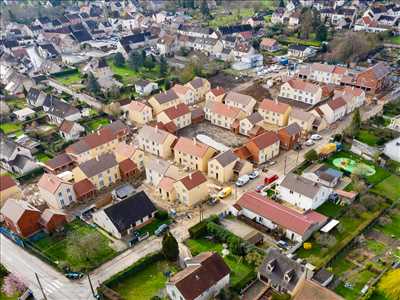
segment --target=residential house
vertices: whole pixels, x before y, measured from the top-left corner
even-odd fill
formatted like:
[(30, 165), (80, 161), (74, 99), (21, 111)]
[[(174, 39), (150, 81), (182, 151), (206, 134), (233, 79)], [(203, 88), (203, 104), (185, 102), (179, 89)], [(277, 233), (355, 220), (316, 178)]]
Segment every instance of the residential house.
[(166, 291), (169, 298), (173, 300), (192, 300), (209, 299), (213, 298), (220, 293), (221, 290), (229, 286), (230, 278), (230, 270), (222, 258), (216, 252), (203, 252), (192, 258), (185, 261), (186, 268), (170, 277), (166, 285)]
[(345, 300), (343, 298), (327, 287), (324, 286), (315, 281), (314, 282), (314, 278), (311, 280), (306, 280), (300, 281), (298, 286), (296, 289), (296, 293), (293, 300), (319, 300), (323, 299), (336, 300)]
[(105, 59), (106, 58), (94, 58), (83, 67), (82, 71), (86, 74), (91, 73), (93, 74), (95, 78), (112, 77), (113, 73), (110, 67)]
[(195, 97), (196, 101), (198, 101), (203, 100), (206, 94), (211, 88), (211, 86), (208, 80), (203, 78), (197, 77), (196, 77), (184, 85), (192, 89), (194, 92)]
[(166, 34), (157, 41), (157, 48), (161, 56), (162, 55), (172, 55), (177, 49), (176, 37), (175, 36)]
[(245, 160), (241, 160), (232, 150), (228, 150), (219, 154), (213, 158), (208, 162), (208, 176), (216, 180), (222, 184), (232, 181), (235, 177), (239, 177), (243, 175), (247, 174), (253, 171), (253, 167), (251, 163)]
[(298, 73), (299, 78), (318, 82), (328, 84), (340, 85), (342, 79), (345, 74), (350, 71), (346, 68), (341, 66), (318, 63), (312, 63), (300, 69)]
[(235, 92), (231, 91), (232, 92), (228, 92), (224, 99), (225, 104), (231, 107), (237, 108), (243, 111), (247, 115), (251, 115), (257, 102), (256, 101), (253, 97)]
[(141, 171), (138, 166), (134, 161), (129, 158), (126, 158), (118, 163), (121, 180), (126, 181), (132, 180), (136, 178), (140, 175), (140, 171)]
[(86, 178), (80, 181), (76, 182), (75, 182), (73, 186), (77, 201), (80, 202), (89, 199), (93, 198), (96, 194), (96, 188), (93, 184), (89, 179)]
[(21, 195), (21, 190), (17, 184), (11, 176), (7, 175), (1, 175), (0, 178), (0, 208), (2, 207), (6, 200), (11, 199), (9, 198), (15, 199), (19, 199)]
[(275, 248), (269, 248), (263, 262), (260, 266), (258, 272), (258, 276), (259, 280), (272, 287), (272, 289), (280, 293), (287, 293), (291, 295), (295, 295), (297, 290), (303, 281), (305, 281), (307, 274), (308, 273), (312, 272), (307, 270), (307, 266), (303, 265), (284, 254)]
[(166, 176), (164, 176), (160, 181), (157, 187), (158, 194), (159, 194), (162, 200), (173, 201), (177, 200), (177, 195), (174, 184), (175, 184), (176, 180), (176, 179)]
[(203, 172), (207, 172), (208, 163), (209, 159), (217, 152), (213, 148), (197, 141), (196, 141), (195, 137), (193, 140), (189, 138), (184, 137), (180, 137), (173, 148), (174, 154), (174, 161), (177, 163), (190, 170), (198, 170)]
[(323, 226), (329, 219), (323, 215), (311, 210), (301, 213), (266, 197), (254, 191), (250, 191), (245, 193), (244, 193), (232, 209), (233, 213), (252, 221), (265, 227), (271, 230), (282, 230), (286, 238), (292, 241), (299, 243), (306, 241), (312, 234)]
[(191, 37), (196, 38), (211, 38), (216, 39), (219, 37), (218, 36), (214, 30), (208, 27), (193, 26), (185, 24), (180, 24), (177, 30), (177, 33), (182, 35)]
[(300, 11), (296, 11), (292, 13), (289, 18), (288, 25), (290, 28), (294, 29), (298, 27), (300, 23), (301, 12)]
[(4, 204), (0, 211), (3, 218), (5, 227), (6, 227), (13, 232), (18, 235), (25, 238), (30, 236), (36, 233), (40, 230), (40, 226), (39, 222), (41, 214), (39, 210), (34, 207), (26, 201), (20, 200), (8, 199)]
[(191, 123), (191, 113), (188, 106), (183, 103), (178, 104), (178, 105), (168, 108), (157, 115), (157, 122), (161, 122), (163, 124), (167, 124), (172, 122), (176, 126), (177, 130), (189, 126)]
[(358, 88), (346, 86), (343, 90), (335, 90), (334, 95), (334, 99), (337, 98), (342, 98), (346, 103), (346, 114), (348, 114), (352, 112), (357, 108), (361, 107), (364, 103), (366, 98), (365, 97), (365, 92), (362, 90)]
[(208, 200), (209, 196), (208, 184), (207, 179), (201, 171), (196, 171), (192, 173), (179, 180), (174, 183), (174, 187), (176, 192), (178, 201), (183, 204), (187, 206), (192, 207)]
[(157, 159), (148, 159), (145, 163), (146, 181), (150, 184), (156, 187), (159, 186), (160, 182), (164, 177), (168, 177), (174, 179), (178, 179), (179, 175), (179, 169), (173, 165), (168, 161), (156, 158)]
[(198, 100), (195, 95), (195, 91), (191, 88), (190, 87), (178, 84), (175, 84), (172, 88), (172, 89), (176, 94), (181, 99), (183, 103), (187, 105), (191, 105), (195, 103)]
[(147, 96), (151, 94), (154, 91), (158, 90), (158, 88), (159, 88), (157, 83), (142, 79), (135, 82), (135, 90), (139, 95), (143, 96)]
[(65, 153), (62, 153), (57, 155), (53, 158), (43, 163), (43, 166), (46, 172), (48, 173), (57, 174), (55, 175), (62, 173), (66, 171), (71, 171), (75, 165), (75, 163), (69, 155)]
[(124, 112), (127, 119), (133, 124), (137, 123), (140, 124), (147, 124), (148, 122), (152, 121), (153, 117), (152, 112), (152, 108), (144, 103), (143, 102), (135, 101), (131, 101), (130, 103), (121, 107), (122, 111)]
[(10, 172), (22, 175), (26, 174), (38, 168), (39, 167), (35, 161), (33, 157), (30, 149), (19, 144), (8, 138), (2, 137), (0, 143), (0, 163), (1, 167)]
[(296, 144), (298, 144), (300, 137), (301, 137), (302, 129), (297, 123), (292, 123), (285, 128), (281, 128), (278, 132), (278, 134), (280, 142), (280, 147), (285, 150), (290, 150), (294, 148)]
[(279, 96), (285, 98), (305, 103), (305, 104), (314, 105), (321, 101), (323, 97), (323, 91), (321, 87), (315, 84), (299, 79), (294, 78), (289, 80), (281, 86)]
[(32, 87), (29, 91), (26, 97), (27, 104), (32, 107), (42, 107), (46, 99), (47, 95), (47, 94), (40, 90)]
[[(119, 41), (118, 48), (119, 52), (121, 52), (124, 56), (127, 59), (130, 52), (139, 48), (145, 46), (148, 41), (150, 36), (151, 36), (150, 32), (145, 32), (143, 33), (138, 33), (126, 36), (121, 37)], [(127, 20), (128, 22), (129, 24), (129, 20)]]
[(42, 213), (40, 218), (39, 223), (47, 233), (52, 233), (63, 228), (66, 223), (67, 225), (67, 219), (65, 214), (59, 211), (53, 209), (47, 208)]
[(239, 126), (239, 120), (245, 117), (245, 113), (239, 109), (219, 102), (209, 102), (204, 106), (205, 115), (205, 119), (210, 121), (213, 124), (230, 130), (234, 130), (234, 125)]
[(38, 183), (38, 185), (40, 196), (48, 205), (50, 207), (57, 209), (62, 209), (69, 206), (76, 201), (76, 196), (73, 189), (73, 184), (69, 182), (64, 180), (57, 176), (53, 174), (49, 174), (45, 173), (47, 174), (43, 174)]
[(329, 197), (332, 191), (331, 189), (319, 184), (312, 181), (299, 175), (292, 173), (288, 173), (279, 185), (277, 189), (278, 193), (278, 197), (283, 200), (304, 210), (315, 209), (324, 203)]
[(261, 164), (275, 157), (279, 154), (280, 141), (278, 136), (276, 133), (268, 131), (264, 133), (253, 138), (245, 144), (245, 146), (250, 154), (252, 160), (257, 164)]
[(400, 138), (397, 138), (390, 141), (384, 145), (384, 154), (389, 157), (389, 158), (398, 162), (400, 162)]
[(117, 143), (125, 140), (129, 132), (129, 128), (125, 124), (119, 120), (102, 127), (97, 131), (82, 138), (77, 142), (71, 145), (66, 148), (65, 153), (69, 155), (73, 161), (79, 164), (91, 159), (95, 158), (102, 154), (114, 152)]
[(31, 118), (35, 115), (35, 111), (29, 108), (30, 107), (25, 107), (25, 108), (18, 110), (12, 112), (12, 114), (17, 120), (22, 122), (27, 120), (27, 119)]
[(288, 47), (288, 56), (294, 58), (301, 59), (305, 59), (312, 55), (313, 53), (313, 52), (310, 47), (309, 47), (302, 45), (297, 45), (293, 44)]
[(213, 102), (220, 102), (222, 103), (225, 96), (225, 90), (221, 87), (217, 87), (210, 90), (210, 91), (206, 93), (206, 103)]
[(341, 171), (322, 165), (315, 169), (316, 170), (311, 170), (307, 172), (304, 172), (302, 176), (312, 181), (323, 185), (330, 188), (333, 188), (338, 185), (343, 175)]
[(167, 158), (171, 156), (172, 152), (172, 146), (176, 139), (176, 136), (158, 128), (145, 125), (139, 131), (137, 136), (137, 140), (139, 144), (139, 148), (146, 152), (153, 154), (162, 158)]
[(287, 16), (285, 12), (285, 8), (281, 7), (278, 7), (274, 12), (272, 15), (271, 19), (271, 23), (274, 24), (283, 24), (287, 18)]
[(121, 179), (120, 174), (119, 165), (113, 153), (105, 153), (94, 158), (86, 161), (82, 163), (76, 167), (72, 170), (75, 182), (77, 182), (87, 178), (95, 185), (98, 190), (100, 190), (116, 183)]
[(58, 99), (52, 95), (48, 95), (45, 100), (43, 104), (43, 109), (46, 113), (49, 119), (49, 122), (54, 124), (59, 125), (65, 120), (72, 121), (76, 121), (81, 119), (81, 114), (79, 110), (73, 106), (68, 103)]
[(127, 159), (128, 159), (134, 162), (139, 169), (140, 170), (144, 170), (144, 152), (132, 144), (128, 144), (124, 142), (121, 142), (116, 145), (114, 152), (117, 162), (119, 163)]
[(291, 112), (289, 116), (288, 124), (290, 125), (291, 124), (296, 123), (301, 127), (303, 136), (307, 136), (313, 129), (313, 125), (316, 118), (316, 116), (310, 112), (305, 111), (297, 108), (294, 108)]
[(263, 118), (265, 122), (271, 124), (279, 126), (279, 127), (286, 126), (288, 123), (289, 116), (292, 109), (290, 105), (284, 103), (277, 100), (264, 99), (259, 106), (258, 111)]
[(243, 135), (248, 136), (252, 135), (253, 132), (258, 132), (261, 128), (262, 123), (263, 125), (264, 119), (259, 112), (256, 112), (241, 120), (240, 121), (240, 128), (239, 132)]
[(280, 48), (280, 46), (276, 39), (270, 38), (263, 38), (260, 43), (260, 49), (271, 52), (278, 51)]
[(120, 239), (127, 234), (131, 234), (136, 230), (153, 221), (155, 217), (157, 210), (153, 203), (149, 198), (145, 192), (142, 191), (107, 207), (101, 210), (96, 211), (93, 215), (93, 222), (106, 231), (114, 237)]
[(173, 89), (169, 89), (169, 90), (152, 96), (148, 101), (149, 103), (152, 107), (155, 113), (156, 114), (168, 108), (179, 104), (183, 102), (183, 101), (176, 93)]
[(338, 97), (338, 98), (333, 99), (322, 105), (319, 108), (323, 113), (328, 123), (331, 124), (343, 118), (346, 114), (347, 107), (346, 102), (342, 97)]
[(367, 92), (376, 93), (383, 89), (389, 83), (389, 79), (390, 69), (387, 64), (383, 62), (379, 62), (373, 66), (364, 70), (364, 71), (352, 73), (348, 73), (342, 78), (341, 85), (350, 86), (362, 89)]
[(85, 129), (81, 125), (77, 123), (72, 121), (64, 120), (61, 124), (59, 128), (59, 133), (61, 137), (67, 141), (71, 141), (79, 139), (80, 135), (85, 132)]

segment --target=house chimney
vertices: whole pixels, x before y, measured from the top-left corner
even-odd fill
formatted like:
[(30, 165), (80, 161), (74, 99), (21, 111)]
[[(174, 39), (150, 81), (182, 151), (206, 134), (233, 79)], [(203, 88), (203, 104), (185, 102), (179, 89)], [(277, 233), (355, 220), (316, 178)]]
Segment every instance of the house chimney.
[(95, 157), (96, 161), (99, 161), (99, 156), (97, 154)]
[(189, 179), (192, 180), (192, 173), (189, 174)]
[(196, 143), (196, 139), (197, 138), (193, 137), (193, 144), (196, 145), (197, 141)]

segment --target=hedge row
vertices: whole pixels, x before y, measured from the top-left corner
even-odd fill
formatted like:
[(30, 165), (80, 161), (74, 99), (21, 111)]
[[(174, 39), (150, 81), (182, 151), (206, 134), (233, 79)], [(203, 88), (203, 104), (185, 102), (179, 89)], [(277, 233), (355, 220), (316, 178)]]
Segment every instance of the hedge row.
[(205, 219), (202, 221), (193, 226), (188, 230), (191, 238), (193, 239), (197, 239), (206, 235), (207, 233), (207, 225), (209, 222), (218, 223), (218, 216), (213, 215), (206, 219)]
[(56, 78), (58, 77), (62, 77), (68, 75), (79, 73), (78, 69), (68, 69), (66, 70), (54, 73), (51, 74), (51, 76)]
[(132, 274), (139, 272), (146, 268), (146, 267), (164, 259), (164, 255), (160, 252), (156, 252), (156, 253), (151, 254), (142, 258), (132, 265), (126, 269), (114, 275), (109, 279), (104, 282), (103, 284), (108, 287), (111, 288), (116, 284), (120, 282), (124, 279), (128, 277), (132, 276)]

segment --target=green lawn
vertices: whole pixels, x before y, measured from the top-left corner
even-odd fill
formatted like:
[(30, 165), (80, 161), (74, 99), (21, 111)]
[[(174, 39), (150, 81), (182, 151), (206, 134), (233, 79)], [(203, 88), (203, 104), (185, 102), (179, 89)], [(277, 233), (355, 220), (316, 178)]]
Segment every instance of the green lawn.
[(308, 46), (320, 47), (321, 46), (321, 42), (314, 40), (304, 40), (294, 37), (287, 37), (286, 41), (291, 44), (299, 44), (303, 45)]
[(356, 139), (370, 146), (377, 146), (378, 140), (379, 142), (379, 137), (375, 135), (372, 131), (366, 130), (360, 130), (357, 136), (356, 135)]
[(400, 45), (400, 36), (394, 36), (390, 38), (390, 42), (394, 44)]
[[(254, 272), (254, 267), (247, 264), (239, 257), (235, 255), (227, 255), (224, 259), (225, 263), (228, 265), (231, 270), (231, 285), (235, 285), (245, 279), (250, 273)], [(202, 252), (209, 251), (213, 251), (218, 253), (222, 256), (222, 251), (223, 249), (222, 244), (213, 242), (203, 238), (201, 239), (195, 239), (197, 240), (191, 239), (187, 240), (187, 245), (191, 251), (192, 255), (194, 256)]]
[(326, 164), (332, 167), (341, 171), (343, 171), (334, 166), (334, 164), (332, 163), (334, 159), (342, 157), (343, 158), (348, 158), (356, 161), (357, 162), (361, 162), (363, 163), (374, 167), (376, 172), (374, 175), (366, 177), (366, 181), (371, 184), (376, 184), (382, 181), (386, 178), (390, 176), (390, 173), (384, 169), (375, 165), (374, 164), (373, 162), (366, 160), (359, 156), (351, 152), (347, 151), (340, 151), (335, 153), (327, 159), (325, 160)]
[(149, 232), (149, 236), (154, 235), (154, 231), (160, 226), (163, 224), (171, 224), (171, 220), (170, 219), (164, 220), (160, 220), (156, 218), (155, 217), (154, 221), (149, 224), (146, 225), (138, 230), (141, 234), (143, 234), (147, 232)]
[(136, 80), (139, 78), (139, 73), (133, 70), (133, 69), (126, 65), (119, 67), (115, 65), (112, 59), (109, 59), (107, 62), (111, 69), (114, 74), (122, 77), (122, 82), (125, 84), (132, 84)]
[(392, 201), (399, 201), (400, 199), (400, 177), (395, 175), (391, 175), (391, 176), (385, 179), (373, 187), (371, 190), (374, 193), (385, 197), (391, 200)]
[(47, 154), (40, 152), (35, 155), (35, 156), (37, 160), (44, 163), (51, 159), (52, 158), (47, 155)]
[(355, 274), (353, 277), (349, 279), (349, 282), (353, 285), (352, 289), (344, 287), (344, 283), (339, 284), (339, 285), (335, 290), (335, 292), (342, 296), (347, 300), (354, 300), (358, 298), (361, 290), (368, 281), (374, 277), (376, 277), (376, 274), (372, 272), (367, 270), (364, 270)]
[(25, 98), (16, 98), (12, 99), (6, 100), (7, 105), (13, 110), (18, 109), (22, 109), (26, 107), (27, 105), (27, 103)]
[(316, 211), (326, 216), (333, 218), (337, 218), (342, 213), (345, 208), (344, 206), (336, 205), (335, 203), (328, 201), (316, 209)]
[(76, 84), (80, 83), (83, 78), (80, 72), (77, 71), (77, 72), (60, 76), (55, 77), (56, 80), (60, 83), (67, 86), (69, 85)]
[(341, 275), (348, 270), (350, 270), (356, 267), (355, 265), (344, 257), (340, 257), (339, 259), (338, 257), (332, 265), (332, 270), (335, 275), (339, 276)]
[(123, 299), (128, 300), (140, 300), (151, 299), (152, 297), (157, 295), (160, 290), (164, 288), (167, 279), (163, 273), (169, 271), (175, 272), (179, 269), (175, 265), (165, 260), (161, 260), (149, 265), (140, 271), (136, 273), (132, 276), (129, 276), (118, 281), (118, 283), (110, 287), (121, 295)]
[(9, 134), (13, 133), (22, 129), (22, 125), (19, 123), (14, 122), (11, 122), (7, 123), (2, 123), (0, 124), (0, 128), (4, 133), (5, 134)]
[(393, 236), (398, 239), (400, 239), (400, 215), (396, 214), (397, 215), (392, 215), (391, 218), (392, 222), (390, 224), (384, 225), (378, 225), (376, 226), (377, 230), (378, 230), (389, 236)]
[(36, 247), (41, 250), (42, 254), (44, 255), (54, 262), (59, 263), (63, 261), (70, 265), (71, 269), (77, 271), (93, 269), (115, 256), (116, 252), (109, 246), (109, 241), (105, 236), (101, 234), (94, 228), (79, 220), (76, 220), (66, 225), (67, 234), (74, 232), (79, 234), (82, 237), (90, 233), (97, 233), (100, 237), (101, 243), (98, 244), (99, 251), (88, 261), (84, 260), (77, 256), (73, 255), (67, 251), (67, 240), (65, 236), (61, 236), (57, 237), (48, 235), (40, 240), (33, 242)]
[(388, 298), (382, 293), (378, 290), (375, 290), (369, 299), (370, 300), (392, 300)]
[(95, 131), (102, 127), (103, 126), (107, 125), (111, 122), (110, 121), (108, 118), (104, 117), (100, 118), (93, 119), (89, 121), (84, 124), (89, 130), (90, 132)]
[(367, 246), (368, 250), (372, 251), (373, 252), (377, 255), (379, 255), (385, 252), (386, 246), (386, 245), (382, 243), (375, 240), (367, 240)]
[(251, 8), (244, 8), (239, 10), (237, 9), (232, 11), (230, 15), (223, 15), (221, 16), (219, 15), (215, 18), (209, 22), (209, 26), (215, 28), (221, 26), (226, 26), (231, 25), (237, 22), (240, 22), (243, 18), (250, 17), (254, 15), (254, 10)]

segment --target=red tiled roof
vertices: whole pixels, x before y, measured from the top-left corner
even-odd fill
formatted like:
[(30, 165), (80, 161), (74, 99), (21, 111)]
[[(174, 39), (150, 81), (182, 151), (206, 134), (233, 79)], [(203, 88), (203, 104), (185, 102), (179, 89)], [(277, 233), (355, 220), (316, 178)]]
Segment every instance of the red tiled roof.
[(68, 154), (64, 153), (62, 153), (51, 159), (46, 162), (45, 163), (46, 167), (52, 170), (57, 170), (55, 169), (61, 168), (72, 163), (73, 162), (71, 158)]
[(245, 208), (267, 219), (280, 226), (295, 232), (300, 235), (304, 235), (310, 228), (316, 224), (323, 225), (328, 219), (328, 218), (314, 211), (308, 211), (303, 214), (291, 209), (265, 197), (255, 192), (247, 192), (241, 197), (237, 203), (241, 208)]
[(14, 186), (16, 186), (16, 182), (13, 180), (11, 176), (7, 175), (4, 175), (0, 176), (0, 191), (3, 191)]
[(88, 179), (86, 178), (78, 182), (73, 185), (73, 188), (77, 197), (78, 198), (79, 198), (88, 194), (96, 191), (96, 189), (92, 182)]
[(211, 111), (214, 113), (231, 118), (237, 118), (241, 111), (238, 108), (229, 106), (225, 104), (217, 102), (216, 102), (212, 104), (212, 106)]
[(247, 144), (253, 144), (259, 149), (264, 149), (274, 144), (279, 141), (279, 137), (278, 136), (275, 132), (268, 131), (264, 133), (257, 136), (250, 140)]
[(217, 97), (218, 96), (222, 95), (226, 92), (225, 91), (222, 87), (217, 87), (210, 90), (210, 91), (213, 95)]
[(170, 120), (173, 120), (186, 114), (189, 114), (190, 112), (189, 108), (186, 104), (182, 103), (179, 104), (168, 108), (162, 112), (166, 114)]
[(43, 174), (38, 183), (38, 187), (43, 189), (53, 194), (55, 193), (61, 184), (63, 184), (72, 185), (72, 184), (68, 182), (63, 180), (57, 176), (53, 174), (46, 173), (44, 174)]
[(319, 86), (303, 80), (299, 79), (290, 79), (290, 80), (286, 82), (294, 89), (297, 90), (301, 90), (315, 94), (320, 88)]
[(61, 124), (59, 130), (66, 133), (69, 133), (72, 129), (75, 123), (71, 121), (67, 120), (64, 120)]
[(179, 151), (198, 157), (203, 157), (206, 153), (210, 147), (206, 145), (195, 140), (196, 139), (192, 140), (188, 138), (184, 137), (180, 137), (174, 147), (174, 151)]
[(281, 113), (285, 113), (290, 107), (288, 104), (268, 99), (264, 99), (260, 105), (259, 106), (260, 109), (274, 112)]
[(203, 175), (201, 171), (197, 171), (193, 173), (192, 173), (185, 177), (180, 180), (187, 190), (191, 190), (194, 188), (207, 181), (206, 177)]
[(344, 106), (346, 106), (346, 102), (345, 101), (342, 97), (337, 97), (339, 98), (336, 98), (327, 102), (327, 104), (332, 110), (336, 110)]
[(248, 149), (244, 146), (239, 148), (238, 148), (234, 150), (235, 155), (236, 155), (241, 159), (247, 159), (252, 156), (251, 155), (251, 154)]
[(119, 163), (119, 167), (122, 174), (126, 174), (136, 170), (137, 169), (137, 165), (131, 159), (127, 158)]

